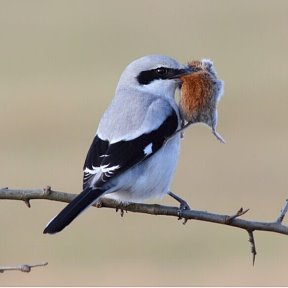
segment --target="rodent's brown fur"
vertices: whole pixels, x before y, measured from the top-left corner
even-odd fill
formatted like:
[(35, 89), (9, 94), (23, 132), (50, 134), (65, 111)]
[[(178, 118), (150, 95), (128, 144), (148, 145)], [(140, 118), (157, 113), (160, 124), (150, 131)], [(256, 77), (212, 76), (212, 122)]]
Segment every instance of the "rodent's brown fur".
[(181, 77), (182, 83), (181, 92), (180, 105), (183, 115), (187, 121), (190, 121), (197, 117), (197, 114), (209, 107), (213, 96), (214, 91), (214, 87), (213, 80), (209, 72), (204, 69), (202, 65), (201, 61), (193, 61), (189, 63), (189, 66), (195, 68), (199, 68), (199, 71)]

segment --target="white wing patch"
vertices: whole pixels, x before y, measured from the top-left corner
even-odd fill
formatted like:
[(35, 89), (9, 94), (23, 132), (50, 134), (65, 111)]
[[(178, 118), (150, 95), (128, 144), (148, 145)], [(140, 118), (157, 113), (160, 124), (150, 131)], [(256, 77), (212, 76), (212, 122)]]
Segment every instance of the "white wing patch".
[(99, 167), (92, 166), (92, 169), (90, 169), (87, 167), (85, 168), (84, 173), (86, 173), (90, 175), (94, 175), (98, 173), (100, 169)]
[(106, 164), (99, 167), (92, 166), (92, 169), (90, 169), (86, 167), (84, 170), (84, 177), (85, 179), (89, 178), (93, 175), (100, 173), (106, 174), (105, 175), (106, 177), (110, 177), (112, 176), (114, 171), (120, 168), (120, 165), (111, 166), (109, 167), (110, 164)]
[(153, 143), (148, 144), (144, 149), (144, 152), (146, 156), (151, 154), (153, 152), (152, 149)]
[[(120, 168), (120, 165), (117, 165), (109, 167), (110, 164), (105, 164), (107, 165), (100, 166), (101, 172), (103, 173), (107, 173), (105, 174), (109, 177), (111, 177), (111, 176), (112, 175), (114, 171)], [(111, 174), (111, 175), (108, 175), (110, 174)]]

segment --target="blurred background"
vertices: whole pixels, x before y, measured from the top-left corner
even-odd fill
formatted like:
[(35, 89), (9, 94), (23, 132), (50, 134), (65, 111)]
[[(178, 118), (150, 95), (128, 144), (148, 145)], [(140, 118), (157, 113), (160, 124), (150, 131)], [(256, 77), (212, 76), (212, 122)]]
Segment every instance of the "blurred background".
[[(182, 145), (181, 156), (171, 190), (185, 198), (193, 208), (223, 214), (233, 214), (241, 207), (251, 209), (244, 219), (263, 221), (275, 220), (288, 195), (287, 163), (288, 159), (288, 97), (287, 93), (288, 41), (288, 1), (211, 1), (128, 0), (118, 1), (105, 0), (99, 1), (30, 1), (0, 0), (0, 7), (0, 136), (0, 186), (12, 188), (41, 188), (51, 184), (53, 190), (80, 193), (82, 183), (82, 165), (102, 114), (111, 101), (121, 72), (133, 60), (144, 55), (158, 53), (168, 55), (183, 63), (193, 59), (209, 58), (213, 60), (218, 74), (225, 82), (225, 93), (219, 105), (219, 117), (218, 130), (227, 142), (224, 146), (218, 142), (207, 126), (195, 125), (187, 130)], [(255, 233), (258, 254), (253, 268), (247, 232), (238, 229), (191, 220), (184, 226), (175, 218), (128, 213), (122, 218), (111, 209), (90, 209), (60, 234), (52, 236), (42, 234), (43, 229), (49, 219), (62, 209), (65, 204), (42, 200), (32, 201), (30, 210), (22, 202), (2, 200), (0, 204), (1, 230), (0, 243), (0, 266), (24, 263), (50, 262), (46, 268), (36, 268), (29, 274), (18, 272), (7, 272), (0, 276), (0, 285), (18, 286), (81, 285), (129, 285), (155, 286), (188, 285), (250, 285), (275, 286), (288, 285), (287, 274), (288, 238), (282, 235), (263, 232)], [(157, 203), (175, 205), (173, 200), (167, 197)]]

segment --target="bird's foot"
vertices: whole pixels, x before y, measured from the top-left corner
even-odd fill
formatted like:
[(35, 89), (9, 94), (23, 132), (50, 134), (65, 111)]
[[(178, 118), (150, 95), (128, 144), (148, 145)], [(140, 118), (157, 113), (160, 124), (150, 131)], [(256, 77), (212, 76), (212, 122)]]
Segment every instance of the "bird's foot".
[[(173, 198), (180, 203), (180, 205), (178, 211), (178, 218), (179, 216), (178, 220), (181, 220), (183, 218), (182, 213), (183, 211), (187, 210), (191, 210), (191, 209), (188, 203), (180, 197), (173, 193), (174, 192), (169, 191), (168, 194), (169, 195)], [(186, 217), (183, 222), (184, 226), (187, 222), (188, 220)]]
[(119, 204), (116, 208), (116, 214), (120, 209), (120, 214), (122, 218), (124, 215), (124, 210), (127, 214), (127, 210), (125, 210), (125, 204), (126, 206), (125, 202), (119, 202)]

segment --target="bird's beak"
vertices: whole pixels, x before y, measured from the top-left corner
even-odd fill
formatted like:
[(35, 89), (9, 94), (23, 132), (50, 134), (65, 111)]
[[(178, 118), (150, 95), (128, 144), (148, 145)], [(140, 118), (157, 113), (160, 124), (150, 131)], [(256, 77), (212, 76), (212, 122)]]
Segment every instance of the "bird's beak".
[(183, 76), (189, 74), (193, 72), (193, 69), (190, 67), (184, 67), (186, 68), (176, 69), (175, 68), (173, 75), (170, 75), (172, 76), (168, 78), (172, 79), (178, 79)]

